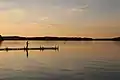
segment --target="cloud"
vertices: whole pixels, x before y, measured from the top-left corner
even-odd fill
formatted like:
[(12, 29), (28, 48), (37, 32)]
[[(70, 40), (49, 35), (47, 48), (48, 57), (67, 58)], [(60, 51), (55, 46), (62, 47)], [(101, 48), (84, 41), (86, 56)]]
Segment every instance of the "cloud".
[(17, 6), (17, 5), (12, 2), (6, 2), (0, 1), (0, 10), (3, 11), (9, 10)]
[(44, 17), (40, 18), (40, 21), (45, 21), (49, 19), (48, 17)]
[(6, 23), (13, 23), (20, 22), (24, 19), (25, 15), (25, 10), (21, 8), (17, 7), (19, 6), (13, 2), (4, 0), (5, 1), (0, 1), (0, 17), (1, 17), (0, 21)]
[(86, 4), (86, 5), (80, 7), (81, 9), (85, 9), (89, 8), (89, 5)]
[(26, 15), (25, 11), (22, 9), (18, 8), (14, 8), (14, 9), (7, 10), (2, 12), (0, 12), (0, 18), (1, 16), (0, 21), (0, 22), (5, 23), (16, 23), (23, 22)]
[(60, 24), (48, 24), (48, 27), (60, 27), (62, 25)]
[(88, 7), (88, 5), (84, 5), (84, 6), (77, 7), (69, 9), (70, 12), (81, 12), (85, 11)]
[(19, 21), (23, 20), (26, 15), (26, 13), (23, 9), (17, 8), (10, 10), (8, 14), (9, 14), (10, 18), (14, 21)]
[(83, 9), (73, 8), (69, 10), (72, 12), (80, 12), (85, 11)]

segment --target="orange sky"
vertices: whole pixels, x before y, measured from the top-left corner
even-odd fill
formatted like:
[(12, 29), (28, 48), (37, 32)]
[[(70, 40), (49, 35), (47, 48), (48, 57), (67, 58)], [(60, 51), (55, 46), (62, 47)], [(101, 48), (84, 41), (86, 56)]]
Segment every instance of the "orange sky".
[[(61, 0), (59, 3), (59, 4), (54, 0), (50, 2), (49, 0), (42, 1), (32, 0), (27, 0), (23, 1), (19, 0), (13, 1), (15, 0), (6, 1), (2, 1), (4, 0), (0, 1), (0, 33), (3, 35), (11, 35), (30, 36), (77, 36), (96, 37), (107, 37), (120, 36), (120, 16), (120, 10), (118, 9), (119, 5), (118, 0), (110, 1), (108, 3), (108, 0), (90, 0), (92, 1), (87, 0), (83, 1), (84, 0), (75, 0), (74, 2), (71, 0), (64, 0), (66, 1)], [(117, 6), (112, 6), (112, 5), (116, 5)]]

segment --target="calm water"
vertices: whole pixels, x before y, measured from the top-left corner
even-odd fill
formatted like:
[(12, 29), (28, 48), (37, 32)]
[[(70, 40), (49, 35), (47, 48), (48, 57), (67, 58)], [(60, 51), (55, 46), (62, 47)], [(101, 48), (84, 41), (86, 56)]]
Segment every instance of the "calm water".
[[(43, 51), (29, 51), (29, 55), (27, 59), (26, 55), (26, 52), (22, 51), (10, 51), (8, 52), (4, 51), (0, 51), (0, 80), (120, 80), (120, 42), (66, 42), (68, 43), (60, 42), (38, 42), (30, 41), (30, 47), (39, 47), (40, 45), (49, 46), (59, 45), (60, 46), (60, 50), (58, 51), (49, 51), (51, 50)], [(25, 43), (24, 41), (6, 41), (1, 44), (1, 48), (6, 47), (22, 47), (26, 44)]]

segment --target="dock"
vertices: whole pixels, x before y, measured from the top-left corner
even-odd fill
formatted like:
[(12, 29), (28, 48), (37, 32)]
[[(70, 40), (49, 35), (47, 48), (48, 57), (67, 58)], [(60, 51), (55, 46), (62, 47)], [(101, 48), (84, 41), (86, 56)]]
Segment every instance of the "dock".
[(9, 47), (4, 48), (0, 48), (0, 51), (5, 51), (18, 50), (26, 50), (24, 51), (29, 50), (41, 50), (39, 51), (48, 50), (59, 50), (59, 47), (55, 47), (57, 46), (53, 47), (45, 47), (33, 48), (23, 47), (25, 48), (7, 48)]
[(27, 40), (26, 44), (27, 45), (22, 48), (18, 47), (20, 48), (12, 48), (8, 47), (4, 48), (0, 48), (0, 51), (7, 51), (5, 52), (11, 51), (15, 51), (24, 50), (26, 53), (27, 58), (28, 58), (28, 54), (29, 50), (37, 50), (41, 51), (48, 50), (53, 50), (57, 51), (55, 50), (59, 51), (59, 46), (50, 46), (52, 47), (46, 46), (41, 46), (40, 44), (40, 47), (36, 47), (32, 48), (29, 47), (29, 42)]
[(0, 48), (0, 51), (5, 51), (18, 50), (22, 50), (26, 51), (31, 50), (41, 50), (39, 51), (48, 50), (59, 50), (59, 46), (55, 46), (53, 47), (54, 46), (50, 47), (41, 46), (41, 44), (39, 48), (29, 48), (28, 45), (29, 47), (29, 42), (27, 40), (26, 45), (26, 46), (22, 48), (10, 48), (8, 47), (4, 48)]

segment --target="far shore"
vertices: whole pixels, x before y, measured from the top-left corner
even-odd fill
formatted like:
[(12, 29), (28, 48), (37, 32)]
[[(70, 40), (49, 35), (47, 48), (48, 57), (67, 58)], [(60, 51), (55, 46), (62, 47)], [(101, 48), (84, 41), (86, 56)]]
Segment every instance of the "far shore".
[(120, 41), (120, 37), (110, 38), (93, 38), (83, 37), (85, 38), (77, 37), (27, 37), (13, 36), (1, 36), (0, 40), (1, 38), (1, 41), (12, 40), (26, 40), (30, 41), (28, 40), (37, 41)]

